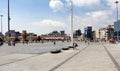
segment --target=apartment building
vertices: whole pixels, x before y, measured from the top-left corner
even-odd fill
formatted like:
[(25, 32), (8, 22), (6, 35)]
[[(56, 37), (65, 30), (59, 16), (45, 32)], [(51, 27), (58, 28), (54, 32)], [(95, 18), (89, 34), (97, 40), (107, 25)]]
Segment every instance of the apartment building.
[(97, 30), (95, 30), (95, 39), (104, 40), (108, 40), (114, 37), (114, 25), (108, 25), (107, 27), (101, 28)]

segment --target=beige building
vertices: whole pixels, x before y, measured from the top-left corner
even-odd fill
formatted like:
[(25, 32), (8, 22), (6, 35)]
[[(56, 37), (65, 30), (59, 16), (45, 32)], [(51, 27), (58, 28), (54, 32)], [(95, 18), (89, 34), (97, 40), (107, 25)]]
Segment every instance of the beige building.
[(94, 36), (95, 39), (104, 40), (108, 40), (114, 36), (114, 25), (108, 25), (107, 27), (98, 29), (99, 30), (95, 30), (95, 38)]
[(107, 40), (107, 35), (106, 31), (107, 33), (107, 28), (102, 28), (95, 31), (95, 38), (98, 39), (103, 40)]
[(83, 41), (84, 39), (84, 34), (83, 34), (76, 39), (79, 41)]

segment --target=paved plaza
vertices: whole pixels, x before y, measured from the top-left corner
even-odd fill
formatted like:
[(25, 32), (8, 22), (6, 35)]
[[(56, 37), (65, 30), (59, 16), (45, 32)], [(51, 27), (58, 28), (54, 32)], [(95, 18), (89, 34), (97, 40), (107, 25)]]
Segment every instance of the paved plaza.
[(16, 46), (7, 46), (7, 44), (4, 44), (4, 45), (0, 47), (0, 71), (120, 71), (120, 44), (116, 44), (102, 43), (92, 43), (88, 44), (83, 42), (77, 42), (78, 44), (78, 46), (76, 50), (73, 50), (72, 48), (68, 50), (62, 50), (62, 52), (57, 54), (51, 54), (50, 51), (53, 50), (64, 48), (69, 46), (70, 44), (71, 43), (63, 42), (57, 42), (55, 46), (52, 42), (47, 42), (49, 43), (31, 43), (27, 45), (28, 44), (22, 45), (24, 44), (16, 44)]

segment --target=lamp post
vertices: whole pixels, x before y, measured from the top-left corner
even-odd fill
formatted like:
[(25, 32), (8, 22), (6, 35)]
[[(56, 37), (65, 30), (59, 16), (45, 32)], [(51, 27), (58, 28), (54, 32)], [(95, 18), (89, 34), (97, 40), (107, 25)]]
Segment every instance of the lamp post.
[[(116, 5), (116, 20), (118, 24), (118, 5), (119, 1), (115, 1)], [(119, 40), (119, 31), (118, 30), (119, 30), (117, 26), (117, 40), (118, 42)]]
[[(9, 0), (8, 1), (8, 39), (10, 36), (10, 11)], [(9, 38), (8, 41), (8, 46), (11, 46), (11, 42)]]
[(10, 31), (10, 11), (9, 0), (8, 1), (8, 34)]
[(1, 19), (1, 34), (2, 32), (2, 19), (3, 15), (0, 15)]
[(71, 44), (73, 44), (73, 4), (72, 0), (70, 1), (71, 3), (71, 7), (70, 11), (71, 15)]

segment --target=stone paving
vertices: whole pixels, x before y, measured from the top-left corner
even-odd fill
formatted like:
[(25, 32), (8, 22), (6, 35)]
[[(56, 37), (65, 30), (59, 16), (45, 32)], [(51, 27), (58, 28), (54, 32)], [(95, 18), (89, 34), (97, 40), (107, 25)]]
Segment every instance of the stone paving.
[[(53, 47), (49, 49), (49, 51), (54, 49), (52, 48), (59, 48), (59, 49), (63, 47), (67, 47), (69, 45), (66, 43), (63, 45), (60, 44), (64, 44), (62, 43), (59, 44), (61, 45), (57, 45), (55, 46), (50, 44), (46, 46), (45, 44), (36, 44), (24, 45), (24, 46), (20, 44), (15, 47), (9, 47), (5, 45), (1, 47), (0, 48), (0, 71), (120, 71), (120, 44), (116, 44), (102, 43), (90, 43), (89, 45), (84, 43), (85, 42), (78, 42), (78, 45), (77, 50), (70, 49), (68, 50), (62, 50), (62, 52), (57, 54), (51, 54), (50, 52), (46, 52), (44, 53), (42, 49), (47, 50), (46, 47), (50, 46)], [(27, 46), (28, 48), (25, 47)], [(40, 50), (40, 54), (39, 52)]]

